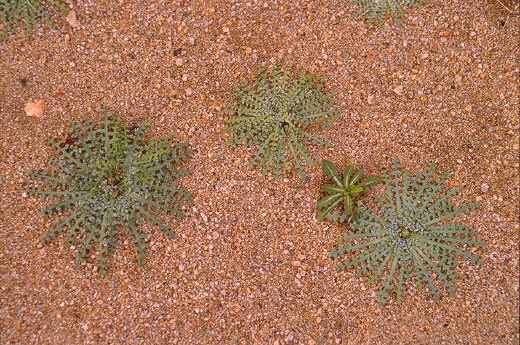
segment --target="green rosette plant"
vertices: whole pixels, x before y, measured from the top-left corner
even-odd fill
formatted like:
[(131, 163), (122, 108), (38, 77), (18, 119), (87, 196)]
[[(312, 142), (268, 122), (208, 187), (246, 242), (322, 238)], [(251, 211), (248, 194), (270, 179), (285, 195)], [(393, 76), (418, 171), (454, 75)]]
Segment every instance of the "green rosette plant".
[[(380, 183), (383, 180), (378, 176), (374, 176), (361, 180), (363, 174), (363, 170), (355, 170), (353, 165), (349, 165), (342, 176), (337, 173), (335, 168), (330, 161), (324, 160), (322, 164), (323, 173), (334, 182), (334, 185), (323, 185), (323, 190), (328, 193), (318, 201), (316, 206), (319, 211), (317, 218), (319, 220), (323, 220), (326, 218), (331, 218), (349, 223), (357, 219), (357, 206), (364, 200), (357, 200), (357, 197), (369, 191), (374, 186)], [(337, 211), (333, 214), (330, 213), (338, 207), (343, 203), (343, 211), (340, 215)]]
[(0, 0), (0, 22), (4, 23), (5, 28), (3, 34), (0, 36), (0, 40), (6, 38), (9, 33), (15, 32), (23, 18), (25, 25), (25, 35), (27, 39), (31, 32), (37, 28), (40, 20), (41, 20), (51, 27), (53, 27), (53, 25), (49, 18), (49, 14), (45, 8), (45, 3), (58, 7), (65, 12), (69, 12), (63, 0)]
[(59, 234), (66, 234), (65, 248), (66, 252), (73, 244), (79, 249), (76, 258), (78, 267), (92, 255), (97, 255), (97, 263), (101, 273), (106, 273), (107, 259), (113, 254), (119, 232), (124, 231), (131, 237), (137, 248), (140, 264), (144, 263), (147, 248), (146, 235), (138, 230), (146, 222), (161, 229), (171, 238), (175, 237), (173, 230), (158, 218), (158, 213), (161, 212), (184, 218), (182, 209), (183, 201), (193, 202), (190, 196), (179, 184), (179, 179), (190, 172), (186, 170), (179, 170), (174, 166), (185, 161), (191, 152), (187, 144), (180, 143), (170, 144), (171, 137), (159, 139), (146, 144), (144, 139), (146, 124), (129, 128), (120, 121), (117, 113), (113, 115), (106, 111), (99, 125), (87, 120), (81, 125), (71, 123), (72, 131), (69, 137), (64, 141), (47, 138), (48, 143), (57, 153), (48, 160), (53, 170), (33, 171), (27, 174), (38, 181), (36, 188), (30, 189), (27, 194), (48, 197), (54, 203), (42, 209), (42, 215), (50, 217), (59, 214), (60, 218), (42, 240), (45, 245)]
[(416, 7), (427, 2), (429, 0), (352, 0), (348, 5), (359, 6), (358, 10), (352, 14), (352, 17), (356, 17), (361, 16), (367, 25), (375, 24), (376, 21), (380, 30), (381, 30), (384, 23), (390, 14), (398, 26), (401, 26), (402, 19), (404, 16), (403, 6)]
[(325, 141), (309, 133), (312, 128), (321, 126), (330, 127), (329, 121), (337, 115), (339, 110), (335, 109), (332, 99), (332, 94), (323, 92), (323, 81), (314, 75), (302, 72), (297, 80), (293, 79), (291, 71), (282, 71), (281, 66), (276, 66), (270, 74), (265, 70), (261, 70), (255, 77), (254, 81), (250, 84), (243, 82), (242, 86), (234, 89), (237, 95), (237, 99), (233, 107), (224, 111), (229, 117), (227, 130), (233, 132), (234, 136), (229, 140), (232, 145), (258, 146), (258, 150), (250, 163), (250, 167), (258, 166), (262, 168), (264, 177), (269, 171), (274, 170), (275, 178), (279, 177), (282, 172), (290, 170), (290, 160), (292, 159), (301, 177), (305, 177), (301, 159), (305, 160), (309, 165), (315, 165), (309, 151), (304, 145), (308, 140), (327, 146)]
[(480, 263), (478, 256), (466, 250), (483, 244), (476, 239), (476, 232), (461, 224), (448, 223), (447, 220), (473, 210), (479, 205), (474, 202), (457, 207), (448, 200), (459, 192), (457, 188), (443, 193), (442, 188), (449, 174), (444, 174), (438, 181), (432, 180), (434, 165), (424, 174), (418, 173), (413, 176), (407, 171), (402, 171), (398, 162), (394, 162), (392, 173), (384, 172), (383, 179), (386, 190), (386, 199), (376, 198), (380, 212), (373, 212), (366, 206), (358, 207), (359, 217), (350, 227), (355, 231), (345, 234), (337, 239), (341, 242), (352, 242), (346, 245), (342, 244), (330, 254), (335, 258), (344, 255), (352, 255), (336, 268), (340, 269), (355, 268), (358, 276), (370, 276), (366, 285), (370, 286), (382, 279), (382, 284), (377, 296), (378, 305), (382, 307), (387, 301), (390, 292), (396, 289), (397, 304), (402, 304), (406, 281), (414, 279), (420, 291), (425, 287), (436, 300), (440, 297), (439, 288), (435, 282), (436, 277), (451, 295), (455, 296), (455, 274), (453, 268), (459, 265), (458, 257), (476, 263)]

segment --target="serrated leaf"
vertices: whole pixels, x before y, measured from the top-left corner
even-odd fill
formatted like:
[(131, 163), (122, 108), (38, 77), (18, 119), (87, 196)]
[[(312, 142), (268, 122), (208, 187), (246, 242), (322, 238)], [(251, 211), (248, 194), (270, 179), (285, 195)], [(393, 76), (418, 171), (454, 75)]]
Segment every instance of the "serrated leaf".
[(383, 181), (381, 177), (379, 176), (372, 176), (363, 180), (363, 183), (365, 187), (369, 189), (374, 186), (382, 182)]
[(326, 206), (321, 206), (324, 207), (322, 211), (318, 214), (317, 219), (320, 220), (324, 220), (325, 218), (330, 212), (332, 210), (341, 204), (342, 200), (342, 198), (340, 195), (338, 198), (331, 201), (330, 205)]
[(344, 188), (333, 185), (324, 185), (323, 187), (322, 185), (323, 190), (329, 193), (341, 193), (341, 194), (345, 192), (345, 190)]
[[(33, 30), (37, 29), (40, 21), (42, 21), (50, 27), (55, 27), (50, 20), (49, 14), (47, 11), (41, 0), (0, 0), (0, 20), (4, 25), (4, 31), (0, 37), (0, 39), (5, 39), (9, 33), (14, 33), (18, 28), (23, 18), (26, 39), (28, 38)], [(63, 11), (68, 12), (65, 1), (61, 0), (44, 0), (47, 4), (57, 7)]]
[(335, 176), (336, 176), (336, 170), (335, 168), (330, 161), (326, 160), (323, 160), (322, 163), (322, 169), (324, 174), (331, 179)]
[(108, 259), (114, 252), (119, 229), (125, 231), (133, 238), (138, 250), (140, 262), (144, 262), (148, 245), (145, 241), (146, 235), (139, 232), (143, 221), (147, 221), (167, 233), (170, 238), (174, 236), (173, 230), (163, 224), (157, 216), (161, 211), (182, 218), (184, 214), (181, 209), (183, 201), (193, 202), (191, 198), (177, 183), (180, 178), (189, 172), (175, 169), (174, 164), (181, 163), (187, 159), (191, 151), (186, 144), (176, 144), (172, 147), (168, 138), (156, 140), (144, 145), (144, 128), (129, 129), (120, 121), (117, 113), (113, 115), (106, 111), (101, 122), (97, 125), (89, 121), (85, 121), (83, 127), (71, 123), (72, 133), (69, 137), (70, 142), (64, 143), (49, 139), (48, 144), (55, 149), (56, 157), (49, 157), (49, 163), (55, 169), (38, 172), (29, 172), (28, 175), (41, 181), (46, 186), (30, 190), (28, 194), (46, 197), (53, 202), (42, 210), (45, 216), (62, 215), (62, 219), (56, 222), (51, 231), (44, 236), (42, 242), (46, 244), (60, 233), (66, 235), (65, 251), (73, 244), (78, 248), (77, 265), (90, 258), (93, 251), (97, 251), (97, 262), (101, 273), (105, 272)]
[(368, 25), (377, 23), (378, 28), (381, 30), (383, 25), (387, 18), (391, 16), (397, 25), (400, 26), (404, 15), (403, 6), (415, 7), (419, 5), (427, 2), (427, 0), (355, 0), (351, 0), (348, 5), (359, 6), (359, 9), (352, 14), (352, 17), (356, 17), (360, 16), (363, 21)]
[(336, 202), (338, 199), (341, 204), (342, 196), (343, 198), (342, 194), (341, 194), (337, 193), (339, 194), (334, 194), (328, 195), (319, 200), (316, 206), (319, 209), (323, 208), (330, 204), (331, 203)]
[[(461, 224), (446, 224), (447, 219), (460, 216), (462, 212), (469, 212), (475, 209), (473, 204), (464, 205), (459, 208), (455, 207), (449, 202), (449, 198), (457, 194), (457, 190), (443, 192), (442, 187), (448, 175), (444, 174), (438, 181), (433, 180), (433, 166), (424, 174), (418, 173), (413, 176), (407, 171), (402, 169), (397, 161), (393, 164), (393, 171), (384, 173), (381, 179), (385, 185), (387, 199), (376, 199), (380, 209), (375, 213), (365, 206), (360, 206), (353, 210), (346, 205), (350, 202), (345, 200), (345, 214), (354, 213), (350, 224), (357, 232), (344, 234), (338, 240), (353, 243), (348, 245), (342, 244), (330, 254), (335, 257), (352, 253), (353, 258), (346, 258), (338, 267), (342, 269), (357, 268), (356, 276), (370, 275), (369, 285), (381, 279), (381, 288), (378, 294), (378, 305), (382, 307), (387, 301), (390, 291), (396, 288), (396, 297), (398, 305), (402, 302), (405, 290), (405, 282), (414, 278), (419, 289), (426, 287), (428, 292), (436, 299), (440, 298), (438, 289), (430, 273), (434, 272), (451, 296), (454, 292), (455, 274), (452, 267), (459, 265), (458, 258), (478, 263), (478, 256), (468, 251), (468, 247), (474, 247), (483, 244), (475, 239), (476, 233)], [(372, 185), (378, 183), (379, 177), (372, 177), (367, 181)], [(347, 217), (335, 217), (333, 218), (343, 220)]]
[(348, 186), (350, 185), (349, 180), (351, 175), (354, 170), (354, 166), (353, 165), (349, 165), (346, 170), (344, 174), (343, 181), (343, 186), (347, 187)]
[(354, 201), (352, 197), (350, 195), (346, 195), (344, 198), (344, 204), (345, 214), (350, 215), (352, 214), (353, 209), (354, 205)]
[(353, 173), (351, 180), (349, 182), (349, 186), (352, 186), (356, 184), (360, 179), (363, 173), (363, 171), (361, 170), (357, 170), (357, 171)]
[(263, 70), (255, 74), (255, 78), (250, 85), (244, 82), (240, 88), (235, 88), (237, 97), (232, 108), (222, 112), (231, 116), (228, 121), (228, 130), (235, 134), (230, 141), (233, 145), (242, 144), (249, 146), (258, 145), (258, 149), (250, 163), (251, 167), (259, 166), (263, 171), (263, 176), (272, 170), (276, 179), (282, 173), (290, 170), (291, 159), (300, 176), (305, 177), (302, 160), (311, 165), (315, 165), (309, 150), (303, 145), (308, 141), (312, 141), (321, 145), (328, 146), (329, 144), (319, 138), (308, 133), (309, 128), (319, 126), (334, 118), (339, 111), (333, 107), (330, 94), (322, 93), (323, 81), (303, 73), (298, 80), (293, 79), (291, 71), (283, 71), (280, 66), (276, 66), (271, 73)]

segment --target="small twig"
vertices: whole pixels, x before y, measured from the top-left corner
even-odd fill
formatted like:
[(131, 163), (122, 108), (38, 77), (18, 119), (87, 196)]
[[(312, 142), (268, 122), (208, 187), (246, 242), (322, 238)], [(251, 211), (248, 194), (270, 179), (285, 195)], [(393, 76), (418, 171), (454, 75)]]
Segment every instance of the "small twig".
[(499, 0), (496, 0), (499, 4), (509, 12), (512, 14), (513, 14), (515, 13), (511, 10)]
[(486, 38), (493, 35), (498, 31), (494, 30), (491, 34), (487, 35), (484, 37), (482, 38)]

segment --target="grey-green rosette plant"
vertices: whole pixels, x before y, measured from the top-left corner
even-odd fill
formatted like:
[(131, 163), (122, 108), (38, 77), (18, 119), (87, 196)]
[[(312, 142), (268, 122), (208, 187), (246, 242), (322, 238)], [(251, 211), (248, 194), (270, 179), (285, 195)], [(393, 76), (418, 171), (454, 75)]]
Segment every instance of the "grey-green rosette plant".
[(44, 2), (45, 3), (55, 6), (66, 12), (68, 11), (63, 0), (0, 0), (0, 22), (4, 23), (5, 28), (3, 33), (0, 37), (0, 39), (4, 39), (10, 32), (15, 32), (23, 18), (25, 25), (25, 35), (27, 39), (31, 32), (37, 28), (39, 19), (43, 21), (49, 26), (53, 27), (53, 25), (49, 18), (49, 15), (45, 8)]
[(261, 70), (255, 77), (254, 82), (250, 84), (243, 82), (242, 87), (234, 89), (238, 98), (233, 107), (223, 111), (230, 116), (228, 130), (235, 134), (229, 141), (234, 145), (243, 144), (247, 146), (253, 146), (258, 145), (258, 150), (250, 163), (250, 167), (258, 166), (262, 168), (264, 177), (272, 168), (277, 179), (282, 171), (289, 171), (291, 157), (300, 175), (304, 179), (304, 171), (300, 159), (303, 158), (308, 164), (315, 165), (309, 151), (304, 145), (307, 140), (313, 141), (322, 145), (328, 145), (325, 141), (309, 133), (313, 127), (322, 126), (330, 127), (328, 121), (337, 115), (339, 111), (333, 107), (332, 94), (323, 92), (323, 81), (314, 75), (302, 72), (298, 80), (293, 79), (291, 71), (282, 71), (281, 66), (276, 66), (270, 74), (265, 70)]
[(352, 14), (352, 17), (356, 17), (360, 16), (365, 21), (366, 25), (374, 24), (377, 20), (379, 29), (381, 29), (388, 16), (391, 15), (398, 26), (400, 26), (404, 13), (403, 6), (415, 7), (428, 1), (429, 0), (352, 0), (349, 5), (359, 6), (358, 10)]
[(49, 159), (49, 164), (55, 167), (51, 170), (35, 171), (27, 173), (38, 181), (36, 188), (29, 190), (29, 194), (47, 197), (54, 203), (42, 209), (42, 214), (46, 216), (60, 215), (60, 218), (42, 240), (45, 245), (59, 234), (67, 234), (65, 245), (66, 252), (73, 243), (78, 248), (77, 261), (78, 268), (90, 255), (97, 254), (97, 263), (101, 273), (105, 273), (107, 260), (113, 254), (120, 230), (126, 232), (132, 239), (137, 248), (140, 264), (144, 263), (146, 249), (149, 245), (145, 242), (146, 234), (139, 232), (139, 228), (146, 222), (161, 229), (171, 238), (175, 237), (173, 230), (158, 218), (158, 213), (162, 212), (185, 218), (182, 209), (183, 199), (192, 203), (190, 195), (179, 185), (179, 179), (190, 172), (174, 167), (187, 159), (191, 151), (187, 144), (170, 144), (170, 137), (144, 143), (145, 125), (129, 128), (120, 121), (117, 113), (113, 115), (106, 111), (100, 125), (87, 120), (81, 125), (71, 122), (72, 132), (64, 142), (47, 138), (48, 143), (57, 153)]
[(442, 282), (445, 288), (453, 297), (455, 293), (455, 274), (452, 267), (459, 265), (458, 257), (477, 263), (481, 263), (478, 257), (465, 249), (483, 244), (476, 239), (476, 233), (462, 224), (453, 224), (446, 221), (451, 218), (473, 210), (479, 205), (474, 202), (457, 207), (448, 200), (458, 193), (458, 189), (453, 189), (443, 194), (442, 188), (449, 174), (445, 174), (437, 181), (432, 179), (434, 169), (433, 164), (425, 174), (418, 173), (413, 176), (407, 171), (402, 171), (398, 162), (394, 162), (392, 173), (384, 172), (383, 177), (386, 190), (386, 199), (376, 198), (380, 211), (375, 213), (366, 206), (358, 207), (359, 219), (350, 226), (355, 230), (338, 238), (342, 242), (352, 242), (347, 245), (342, 244), (330, 254), (334, 258), (347, 254), (352, 256), (339, 265), (337, 269), (357, 268), (357, 276), (370, 276), (366, 286), (370, 286), (382, 279), (382, 285), (376, 298), (380, 307), (387, 302), (390, 291), (396, 288), (397, 304), (401, 304), (405, 288), (405, 282), (413, 278), (420, 290), (426, 287), (429, 293), (437, 300), (440, 296), (438, 287), (435, 283), (435, 278)]
[[(328, 193), (318, 201), (316, 206), (320, 212), (317, 217), (318, 220), (323, 220), (327, 217), (349, 223), (357, 219), (357, 206), (364, 200), (356, 200), (359, 196), (369, 191), (374, 186), (381, 182), (381, 177), (377, 176), (373, 176), (362, 180), (363, 170), (355, 170), (353, 165), (349, 165), (342, 176), (337, 173), (335, 168), (329, 161), (325, 160), (322, 163), (323, 173), (334, 182), (334, 185), (325, 185), (321, 188)], [(341, 205), (343, 203), (343, 211), (340, 215), (336, 210), (332, 215), (331, 212)]]

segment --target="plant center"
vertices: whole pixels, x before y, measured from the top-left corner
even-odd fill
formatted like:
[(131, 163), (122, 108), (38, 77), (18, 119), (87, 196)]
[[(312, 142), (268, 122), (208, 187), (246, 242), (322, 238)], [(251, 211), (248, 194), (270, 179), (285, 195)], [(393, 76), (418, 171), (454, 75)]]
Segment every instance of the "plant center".
[(408, 238), (412, 237), (412, 233), (409, 230), (409, 229), (411, 225), (409, 224), (405, 225), (407, 226), (400, 226), (399, 229), (399, 237), (404, 238)]
[(108, 181), (111, 185), (115, 186), (119, 185), (122, 181), (123, 177), (123, 170), (119, 167), (118, 167), (110, 170), (110, 175), (109, 173)]

